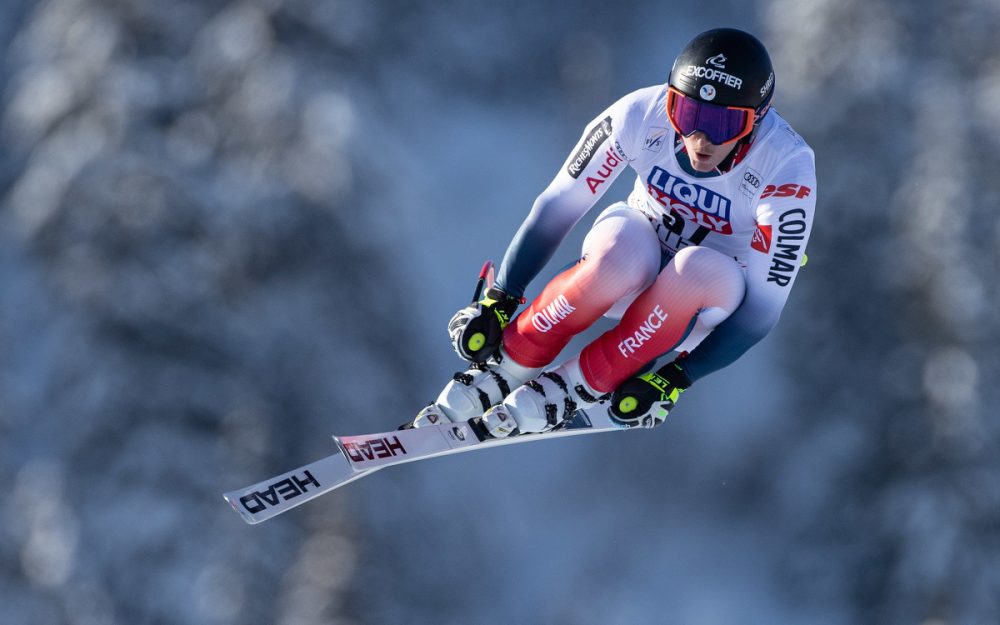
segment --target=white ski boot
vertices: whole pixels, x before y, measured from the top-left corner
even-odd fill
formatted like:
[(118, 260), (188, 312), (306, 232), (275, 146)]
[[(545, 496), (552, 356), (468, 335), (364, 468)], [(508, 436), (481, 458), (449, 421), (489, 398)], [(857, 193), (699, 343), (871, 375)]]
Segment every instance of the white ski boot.
[(518, 433), (532, 433), (549, 431), (572, 419), (577, 409), (586, 409), (607, 398), (611, 394), (603, 394), (591, 388), (584, 378), (580, 369), (578, 356), (561, 365), (542, 374), (515, 390), (503, 402), (486, 411), (482, 417), (483, 426), (490, 435), (499, 438)]
[(463, 373), (456, 373), (452, 381), (447, 384), (435, 401), (420, 411), (412, 423), (410, 427), (420, 427), (437, 424), (443, 421), (459, 422), (478, 416), (491, 407), (499, 403), (516, 388), (539, 373), (542, 368), (530, 368), (520, 365), (509, 358), (501, 348), (498, 354), (482, 365), (475, 364)]

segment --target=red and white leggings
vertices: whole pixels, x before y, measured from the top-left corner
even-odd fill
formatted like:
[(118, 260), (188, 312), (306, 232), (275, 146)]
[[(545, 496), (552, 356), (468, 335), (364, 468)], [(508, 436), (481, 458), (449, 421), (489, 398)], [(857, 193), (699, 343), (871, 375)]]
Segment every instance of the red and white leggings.
[(596, 392), (610, 392), (649, 363), (669, 351), (692, 348), (741, 304), (746, 288), (744, 274), (735, 260), (707, 247), (694, 246), (681, 249), (661, 271), (661, 243), (647, 216), (623, 203), (616, 203), (601, 213), (584, 241), (581, 260), (554, 278), (504, 332), (504, 349), (515, 362), (528, 367), (543, 367), (551, 363), (572, 338), (604, 315), (620, 319), (620, 323), (586, 346), (580, 354), (580, 366), (585, 379)]

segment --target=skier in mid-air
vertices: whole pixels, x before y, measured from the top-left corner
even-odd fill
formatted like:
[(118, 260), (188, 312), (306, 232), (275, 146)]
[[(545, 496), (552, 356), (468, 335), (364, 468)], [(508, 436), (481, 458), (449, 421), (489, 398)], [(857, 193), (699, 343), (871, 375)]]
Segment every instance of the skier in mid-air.
[[(774, 327), (802, 264), (815, 210), (816, 182), (813, 151), (770, 106), (776, 83), (767, 50), (754, 36), (736, 29), (715, 29), (696, 36), (675, 59), (667, 84), (636, 90), (610, 106), (592, 122), (560, 171), (539, 197), (507, 250), (496, 281), (480, 299), (488, 274), (485, 265), (472, 304), (456, 313), (447, 326), (454, 348), (472, 367), (456, 376), (416, 418), (395, 432), (336, 437), (337, 453), (223, 496), (248, 523), (258, 523), (387, 466), (497, 445), (631, 427), (652, 427), (661, 424), (684, 390), (700, 378), (735, 361)], [(601, 212), (585, 238), (581, 259), (552, 279), (528, 308), (515, 318), (524, 291), (576, 223), (603, 195), (628, 164), (638, 175), (628, 201), (614, 203)], [(568, 341), (604, 315), (620, 322), (584, 348), (579, 355), (547, 370)], [(654, 371), (658, 359), (673, 351), (680, 355)], [(540, 437), (514, 435), (548, 432)]]
[[(696, 36), (675, 59), (667, 84), (640, 89), (618, 100), (589, 124), (564, 166), (537, 200), (507, 250), (494, 284), (480, 301), (456, 313), (448, 327), (456, 352), (474, 365), (451, 381), (408, 427), (481, 417), (482, 428), (492, 437), (547, 431), (564, 425), (577, 411), (603, 401), (612, 420), (624, 427), (659, 425), (691, 383), (734, 362), (774, 327), (804, 259), (816, 201), (815, 159), (810, 147), (771, 106), (776, 83), (768, 51), (754, 36), (736, 29), (714, 29)], [(536, 276), (574, 225), (602, 196), (628, 164), (638, 176), (627, 202), (616, 202), (601, 212), (584, 240), (581, 260), (552, 279), (524, 312), (513, 318), (527, 284)], [(545, 370), (572, 338), (604, 315), (621, 321), (560, 366)], [(670, 351), (681, 355), (657, 370), (642, 374)]]

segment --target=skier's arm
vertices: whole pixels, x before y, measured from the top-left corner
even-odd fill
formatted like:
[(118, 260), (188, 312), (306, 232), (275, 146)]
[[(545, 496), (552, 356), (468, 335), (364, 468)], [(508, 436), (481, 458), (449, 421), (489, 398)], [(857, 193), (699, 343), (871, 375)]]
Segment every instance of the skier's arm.
[(812, 151), (805, 150), (794, 155), (780, 167), (769, 185), (765, 186), (757, 210), (757, 228), (748, 260), (746, 294), (741, 306), (686, 357), (678, 362), (692, 382), (732, 363), (768, 334), (777, 322), (802, 263), (813, 220), (816, 200), (816, 178)]
[(551, 258), (558, 246), (574, 226), (593, 206), (623, 170), (630, 157), (632, 141), (629, 119), (644, 102), (634, 92), (621, 99), (603, 112), (588, 125), (582, 137), (563, 166), (549, 185), (536, 199), (530, 212), (507, 249), (496, 280), (497, 287), (509, 295), (520, 297), (529, 283)]

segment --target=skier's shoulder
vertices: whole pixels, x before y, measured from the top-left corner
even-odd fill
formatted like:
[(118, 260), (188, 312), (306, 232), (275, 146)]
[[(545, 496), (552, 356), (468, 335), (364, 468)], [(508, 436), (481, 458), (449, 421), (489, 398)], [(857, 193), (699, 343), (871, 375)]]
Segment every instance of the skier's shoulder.
[(757, 149), (757, 156), (776, 163), (784, 162), (796, 157), (814, 159), (813, 150), (808, 144), (777, 111), (772, 108), (765, 116), (760, 130), (761, 135), (755, 142)]
[(665, 109), (665, 99), (666, 87), (662, 85), (655, 85), (631, 91), (620, 98), (608, 109), (608, 117), (604, 120), (611, 125), (620, 141), (623, 155), (630, 160), (636, 156), (638, 149), (637, 142), (646, 135), (649, 126), (666, 126)]

